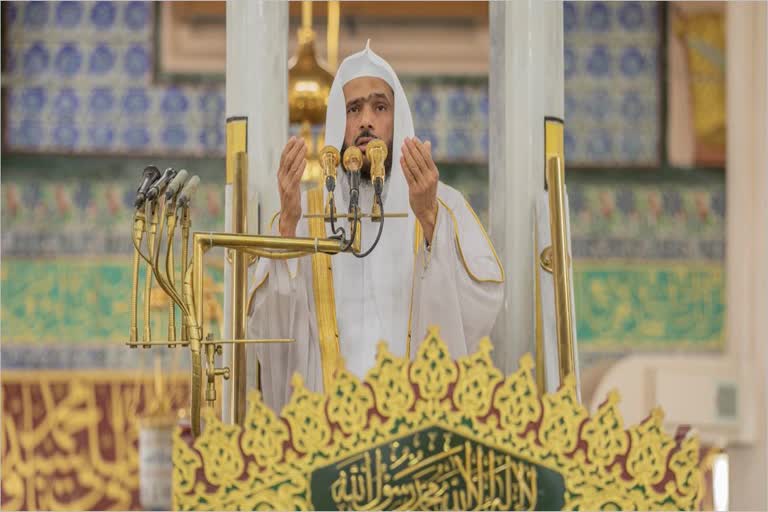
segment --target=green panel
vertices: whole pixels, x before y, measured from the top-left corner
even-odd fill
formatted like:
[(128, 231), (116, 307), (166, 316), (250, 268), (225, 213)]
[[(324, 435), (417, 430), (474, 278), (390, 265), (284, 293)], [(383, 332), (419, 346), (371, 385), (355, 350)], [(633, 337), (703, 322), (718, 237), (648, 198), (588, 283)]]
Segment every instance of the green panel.
[(393, 442), (378, 445), (316, 470), (310, 476), (311, 501), (315, 510), (561, 510), (564, 504), (565, 486), (563, 476), (552, 470), (438, 427), (432, 427), (402, 437)]
[[(76, 258), (42, 260), (2, 259), (1, 317), (4, 342), (60, 342), (127, 341), (130, 321), (130, 297), (132, 270), (130, 258), (113, 257), (100, 259)], [(153, 339), (158, 340), (167, 338), (167, 309), (152, 311)], [(223, 282), (223, 272), (213, 267), (208, 272), (217, 284)], [(139, 327), (141, 330), (142, 305), (139, 301)], [(143, 290), (144, 274), (142, 269), (139, 290)], [(177, 309), (177, 332), (181, 319)]]
[(725, 296), (723, 266), (718, 263), (677, 262), (659, 261), (643, 263), (612, 262), (608, 261), (582, 262), (576, 261), (574, 283), (579, 350), (623, 351), (630, 349), (670, 349), (711, 350), (723, 348), (724, 334)]

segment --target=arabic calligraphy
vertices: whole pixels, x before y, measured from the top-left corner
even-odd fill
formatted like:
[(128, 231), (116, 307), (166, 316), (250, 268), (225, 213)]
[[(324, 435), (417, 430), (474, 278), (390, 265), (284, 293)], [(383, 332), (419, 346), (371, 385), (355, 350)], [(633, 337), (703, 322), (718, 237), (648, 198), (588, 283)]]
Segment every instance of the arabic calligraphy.
[[(64, 372), (60, 371), (22, 372), (7, 371), (2, 374), (3, 405), (2, 424), (2, 448), (3, 474), (1, 492), (3, 510), (77, 510), (138, 509), (138, 429), (136, 417), (144, 410), (146, 391), (151, 387), (152, 375), (138, 377), (133, 373), (93, 371)], [(169, 386), (172, 391), (168, 397), (175, 408), (189, 400), (187, 378), (173, 378)]]
[(393, 442), (354, 455), (312, 474), (312, 487), (322, 489), (330, 478), (330, 504), (322, 501), (329, 496), (327, 492), (315, 494), (314, 506), (319, 509), (358, 510), (406, 509), (425, 510), (535, 510), (537, 504), (539, 471), (551, 471), (440, 428), (433, 428), (417, 432)]

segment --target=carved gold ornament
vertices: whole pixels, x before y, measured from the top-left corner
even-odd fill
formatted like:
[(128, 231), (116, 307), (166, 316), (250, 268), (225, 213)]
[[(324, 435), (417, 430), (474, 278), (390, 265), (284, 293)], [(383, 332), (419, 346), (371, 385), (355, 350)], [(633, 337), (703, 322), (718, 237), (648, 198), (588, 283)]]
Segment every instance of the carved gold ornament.
[(376, 363), (362, 382), (344, 369), (337, 371), (332, 388), (322, 395), (307, 390), (300, 375), (293, 376), (293, 396), (278, 418), (262, 401), (259, 392), (251, 392), (245, 427), (224, 425), (209, 412), (205, 417), (206, 427), (197, 441), (177, 430), (174, 439), (174, 507), (183, 510), (277, 509), (282, 510), (343, 509), (559, 509), (696, 510), (703, 493), (699, 440), (693, 435), (677, 441), (662, 430), (663, 412), (656, 408), (644, 422), (625, 430), (618, 408), (619, 395), (613, 391), (592, 417), (577, 400), (574, 380), (569, 378), (559, 392), (537, 396), (531, 355), (522, 357), (519, 370), (505, 378), (491, 363), (491, 342), (483, 339), (477, 353), (453, 361), (436, 328), (432, 328), (412, 363), (391, 354), (384, 343), (379, 344)]

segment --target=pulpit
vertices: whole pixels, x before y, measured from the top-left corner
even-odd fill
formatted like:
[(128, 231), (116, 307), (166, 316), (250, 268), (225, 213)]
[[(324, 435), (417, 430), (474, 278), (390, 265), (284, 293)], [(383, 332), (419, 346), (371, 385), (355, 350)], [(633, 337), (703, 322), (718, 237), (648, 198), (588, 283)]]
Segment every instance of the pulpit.
[(613, 392), (593, 416), (578, 402), (573, 376), (555, 393), (540, 394), (533, 376), (533, 357), (525, 355), (515, 373), (505, 376), (491, 363), (491, 341), (484, 339), (476, 353), (453, 361), (434, 327), (411, 363), (390, 353), (384, 341), (379, 345), (376, 363), (362, 381), (340, 368), (330, 389), (321, 394), (307, 391), (299, 375), (294, 376), (292, 397), (279, 416), (263, 404), (257, 391), (251, 394), (244, 425), (222, 423), (211, 411), (204, 414), (205, 426), (198, 438), (178, 429), (173, 440), (173, 503), (176, 510), (578, 510), (696, 510), (703, 495), (699, 442), (695, 435), (670, 436), (662, 430), (663, 411), (654, 409), (642, 424), (625, 427), (617, 407), (619, 396)]

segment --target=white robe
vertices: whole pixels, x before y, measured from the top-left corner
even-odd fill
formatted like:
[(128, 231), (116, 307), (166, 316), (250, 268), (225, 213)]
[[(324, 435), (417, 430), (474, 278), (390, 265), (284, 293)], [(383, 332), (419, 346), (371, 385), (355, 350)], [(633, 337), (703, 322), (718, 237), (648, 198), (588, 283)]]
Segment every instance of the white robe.
[[(422, 241), (414, 264), (413, 289), (411, 357), (415, 355), (430, 326), (439, 326), (442, 339), (447, 343), (453, 359), (475, 351), (481, 338), (490, 334), (503, 299), (503, 271), (481, 226), (461, 194), (447, 185), (440, 184), (438, 217), (430, 250), (426, 250)], [(322, 391), (322, 374), (312, 277), (312, 260), (307, 256), (291, 261), (261, 260), (257, 266), (254, 278), (253, 298), (249, 312), (248, 337), (288, 337), (296, 339), (295, 343), (254, 346), (254, 350), (261, 364), (262, 390), (266, 403), (278, 411), (288, 401), (291, 391), (289, 383), (294, 372), (301, 372), (308, 389)], [(374, 365), (376, 345), (381, 336), (367, 327), (370, 317), (366, 313), (366, 306), (374, 302), (370, 288), (360, 282), (358, 300), (336, 301), (341, 353), (349, 370), (361, 378)], [(402, 338), (385, 340), (394, 354), (405, 356), (407, 332)], [(335, 289), (339, 290), (341, 270), (332, 256)], [(297, 234), (304, 237), (307, 233), (306, 222), (301, 221)], [(410, 249), (402, 255), (403, 259), (413, 258), (413, 240)], [(401, 314), (407, 321), (409, 304), (404, 302)]]
[[(384, 191), (384, 213), (407, 212), (409, 218), (387, 218), (379, 245), (367, 258), (359, 259), (350, 254), (331, 256), (340, 349), (342, 358), (351, 372), (362, 378), (373, 365), (378, 341), (384, 338), (393, 354), (405, 356), (409, 324), (411, 328), (411, 357), (415, 356), (429, 326), (437, 326), (454, 359), (473, 352), (481, 338), (490, 334), (503, 299), (503, 269), (481, 224), (459, 192), (441, 183), (438, 189), (438, 215), (430, 250), (426, 250), (424, 239), (414, 240), (416, 220), (409, 206), (407, 184), (399, 164), (401, 147), (405, 137), (413, 137), (413, 124), (407, 100), (397, 77), (385, 61), (368, 48), (345, 59), (339, 68), (329, 96), (325, 138), (327, 143), (341, 148), (346, 120), (346, 110), (342, 87), (349, 80), (362, 76), (373, 76), (384, 79), (393, 88), (395, 104), (392, 169)], [(290, 380), (295, 371), (301, 373), (308, 389), (321, 392), (323, 383), (313, 286), (311, 256), (285, 261), (263, 259), (257, 264), (251, 283), (248, 338), (294, 338), (293, 344), (255, 344), (248, 351), (261, 362), (261, 384), (265, 402), (278, 411), (286, 404), (291, 394)], [(340, 171), (336, 195), (338, 211), (347, 212), (348, 186), (345, 174)], [(362, 247), (366, 250), (375, 238), (378, 225), (367, 219), (362, 222)], [(360, 207), (365, 212), (370, 212), (373, 194), (370, 185), (360, 188)], [(308, 236), (307, 221), (302, 219), (297, 226), (297, 236)], [(306, 197), (303, 193), (303, 211), (307, 212)]]

